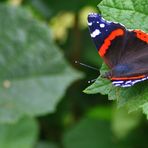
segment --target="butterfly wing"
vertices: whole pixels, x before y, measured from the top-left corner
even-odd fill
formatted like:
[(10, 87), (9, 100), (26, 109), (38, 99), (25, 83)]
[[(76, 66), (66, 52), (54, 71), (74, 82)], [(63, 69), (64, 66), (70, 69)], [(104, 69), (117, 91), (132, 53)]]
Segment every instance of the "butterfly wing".
[[(148, 79), (148, 35), (145, 33), (139, 30), (137, 31), (138, 30), (128, 31), (127, 29), (127, 40), (124, 49), (121, 54), (120, 59), (118, 62), (118, 64), (111, 70), (112, 76), (111, 81), (112, 79), (112, 83), (116, 86), (128, 87), (133, 85), (137, 83)], [(140, 36), (139, 34), (140, 31)]]
[(124, 26), (118, 23), (107, 21), (100, 15), (95, 13), (92, 13), (88, 15), (88, 24), (91, 37), (94, 42), (96, 47), (99, 54), (110, 68), (114, 67), (114, 65), (117, 65), (118, 61), (120, 58), (121, 52), (124, 48), (125, 42), (125, 36), (126, 30)]
[(148, 42), (148, 36), (147, 34), (143, 32), (143, 35), (145, 40), (143, 40), (137, 37), (137, 33), (134, 31), (127, 31), (127, 41), (124, 48), (123, 52), (120, 57), (120, 59), (117, 66), (120, 65), (128, 65), (130, 69), (129, 71), (128, 71), (124, 74), (122, 74), (122, 77), (129, 77), (139, 75), (148, 74), (148, 45), (147, 40)]
[(147, 79), (148, 71), (148, 35), (145, 33), (139, 30), (135, 30), (131, 31), (127, 30), (124, 26), (118, 23), (106, 21), (100, 15), (96, 14), (93, 13), (88, 16), (88, 24), (91, 36), (101, 57), (102, 57), (111, 70), (111, 71), (107, 73), (105, 77), (111, 79), (113, 84), (117, 86), (126, 87), (132, 86), (133, 85), (138, 82), (143, 81)]
[[(119, 38), (112, 41), (107, 53), (106, 53), (105, 57), (106, 59), (110, 58), (110, 60), (114, 61), (114, 58), (116, 59), (116, 63), (112, 68), (112, 75), (116, 77), (128, 77), (137, 75), (146, 74), (148, 73), (148, 46), (147, 42), (140, 39), (139, 39), (134, 31), (128, 31), (127, 29), (125, 38), (125, 42), (121, 48), (120, 49), (121, 43), (119, 42), (121, 42)], [(118, 57), (114, 57), (114, 55), (115, 51), (118, 52)], [(145, 38), (148, 38), (148, 36), (145, 32)], [(120, 43), (120, 46), (116, 45)]]

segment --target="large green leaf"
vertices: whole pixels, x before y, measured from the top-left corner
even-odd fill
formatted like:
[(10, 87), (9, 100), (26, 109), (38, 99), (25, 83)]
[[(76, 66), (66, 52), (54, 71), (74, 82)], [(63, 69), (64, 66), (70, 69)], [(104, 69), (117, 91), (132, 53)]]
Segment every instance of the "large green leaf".
[[(147, 27), (148, 19), (148, 1), (146, 0), (140, 1), (142, 0), (103, 0), (98, 6), (102, 13), (102, 14), (106, 19), (114, 21), (118, 21), (124, 24), (129, 28), (135, 29), (136, 28), (142, 29), (146, 31), (148, 31), (148, 25)], [(108, 94), (109, 100), (117, 100), (117, 103), (119, 107), (126, 105), (129, 109), (129, 111), (133, 111), (143, 107), (144, 113), (148, 114), (147, 110), (148, 100), (148, 81), (143, 82), (132, 87), (128, 88), (119, 88), (112, 86), (110, 82), (107, 80), (103, 79), (99, 77), (94, 84), (93, 84), (83, 91), (90, 94), (99, 93), (104, 94)], [(104, 67), (104, 64), (102, 67), (101, 73), (103, 73), (108, 70), (108, 69)]]
[(1, 124), (0, 127), (0, 147), (3, 148), (33, 148), (36, 142), (37, 138), (38, 131), (37, 130), (38, 127), (36, 121), (34, 119), (28, 118), (23, 118), (25, 119), (21, 119), (18, 123), (14, 124)]
[(108, 148), (108, 147), (112, 148), (116, 148), (116, 144), (114, 142), (110, 128), (109, 123), (105, 121), (102, 121), (89, 118), (88, 118), (81, 120), (75, 127), (68, 131), (66, 133), (64, 136), (63, 143), (65, 148), (101, 148)]
[(141, 118), (141, 116), (140, 112), (135, 111), (137, 112), (128, 113), (127, 108), (123, 107), (119, 109), (117, 109), (115, 108), (113, 112), (112, 125), (112, 130), (117, 137), (117, 138), (122, 139), (126, 138), (129, 133), (138, 126)]
[(107, 19), (111, 20), (112, 21), (116, 21), (124, 24), (127, 28), (134, 29), (142, 29), (148, 32), (148, 1), (146, 0), (103, 0), (98, 6), (101, 11), (103, 16)]
[[(94, 119), (88, 118), (84, 118), (86, 119), (81, 120), (78, 124), (71, 129), (67, 131), (64, 135), (63, 144), (64, 144), (64, 148), (113, 148), (111, 147), (116, 148), (141, 148), (139, 147), (146, 148), (147, 146), (147, 139), (146, 141), (147, 136), (147, 132), (145, 132), (145, 130), (147, 126), (143, 128), (139, 128), (129, 133), (128, 137), (122, 140), (120, 138), (120, 140), (113, 135), (111, 131), (109, 122)], [(132, 121), (129, 116), (129, 118), (127, 122), (129, 122), (128, 124), (134, 124), (136, 123), (131, 123)], [(126, 131), (125, 126), (126, 121), (123, 121), (122, 125)], [(121, 129), (120, 133), (123, 132), (125, 133), (126, 132)], [(126, 124), (126, 129), (127, 127), (127, 125)], [(119, 126), (122, 128), (120, 125)]]
[(58, 148), (58, 147), (55, 143), (47, 142), (41, 142), (43, 141), (39, 142), (35, 148)]
[(14, 122), (24, 115), (34, 116), (46, 114), (54, 111), (57, 104), (60, 100), (64, 94), (66, 89), (70, 84), (71, 82), (80, 77), (80, 73), (71, 68), (64, 58), (61, 52), (53, 42), (50, 31), (47, 25), (43, 23), (37, 21), (33, 18), (29, 12), (22, 8), (18, 8), (6, 5), (0, 5), (0, 57), (0, 109), (0, 122)]

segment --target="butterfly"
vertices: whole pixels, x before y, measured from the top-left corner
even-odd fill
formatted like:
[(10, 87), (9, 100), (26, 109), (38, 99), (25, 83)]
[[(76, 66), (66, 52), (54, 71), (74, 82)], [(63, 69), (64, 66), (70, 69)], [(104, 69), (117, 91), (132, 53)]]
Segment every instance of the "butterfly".
[(96, 13), (90, 13), (88, 16), (88, 25), (90, 33), (90, 35), (94, 43), (100, 56), (108, 66), (110, 70), (101, 77), (103, 77), (108, 79), (111, 80), (113, 85), (115, 86), (124, 87), (128, 87), (132, 86), (137, 83), (148, 79), (148, 34), (142, 31), (137, 29), (133, 30), (129, 30), (125, 28), (122, 24), (105, 20), (102, 16)]

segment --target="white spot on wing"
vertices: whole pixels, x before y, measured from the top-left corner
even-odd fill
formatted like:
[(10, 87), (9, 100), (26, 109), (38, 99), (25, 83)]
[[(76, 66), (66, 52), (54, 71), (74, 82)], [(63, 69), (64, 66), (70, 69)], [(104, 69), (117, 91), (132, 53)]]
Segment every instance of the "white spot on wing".
[(146, 80), (148, 78), (142, 78), (142, 81)]
[(136, 83), (143, 81), (140, 79), (138, 80), (136, 80), (131, 83), (134, 85)]
[(112, 84), (120, 84), (121, 82), (121, 84), (125, 82), (123, 81), (113, 81)]
[(92, 26), (92, 22), (88, 22), (88, 26)]
[(113, 85), (123, 87), (129, 87), (135, 85), (137, 83), (148, 79), (148, 77), (145, 77), (145, 78), (133, 80), (119, 81), (121, 80), (113, 81), (112, 83)]
[(91, 37), (94, 38), (101, 33), (100, 30), (96, 29), (95, 31), (91, 33)]
[(116, 86), (121, 86), (121, 84), (113, 84)]
[(148, 79), (147, 77), (144, 78), (132, 81), (132, 83), (133, 85), (139, 82), (144, 81)]
[(132, 81), (130, 80), (126, 81), (125, 80), (125, 84), (129, 84), (130, 82), (130, 85)]
[(113, 22), (110, 21), (105, 21), (110, 24), (111, 23)]
[(100, 27), (103, 28), (105, 27), (105, 24), (100, 24)]
[(129, 84), (125, 84), (125, 85), (120, 86), (123, 87), (128, 87), (133, 86)]

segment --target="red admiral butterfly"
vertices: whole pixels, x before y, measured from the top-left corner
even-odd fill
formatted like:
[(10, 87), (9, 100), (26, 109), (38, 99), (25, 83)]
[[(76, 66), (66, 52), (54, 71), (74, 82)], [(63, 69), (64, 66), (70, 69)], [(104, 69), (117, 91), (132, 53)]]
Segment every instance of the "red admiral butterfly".
[(128, 87), (132, 86), (137, 83), (145, 80), (148, 79), (148, 34), (142, 31), (138, 30), (127, 30), (122, 24), (105, 20), (101, 15), (94, 13), (92, 13), (88, 15), (88, 23), (90, 34), (95, 44), (99, 54), (111, 70), (109, 72), (105, 73), (103, 77), (111, 80), (113, 85), (123, 87)]

